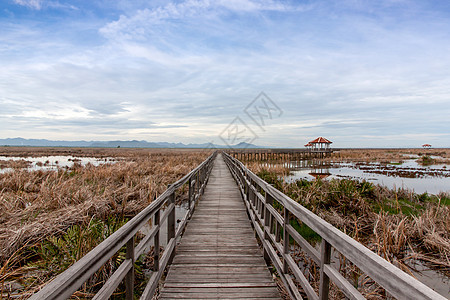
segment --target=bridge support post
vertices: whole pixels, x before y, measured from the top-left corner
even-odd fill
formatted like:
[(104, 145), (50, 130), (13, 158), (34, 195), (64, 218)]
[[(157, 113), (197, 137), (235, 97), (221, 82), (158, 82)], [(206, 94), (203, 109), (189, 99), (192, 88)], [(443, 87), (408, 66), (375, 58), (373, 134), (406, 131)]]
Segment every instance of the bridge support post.
[[(153, 259), (154, 257), (153, 271), (155, 272), (159, 271), (159, 264), (160, 236), (160, 227), (157, 231), (157, 232), (154, 237), (154, 252)], [(160, 211), (159, 209), (155, 212), (154, 219), (154, 225), (159, 227), (160, 225)]]
[(324, 300), (328, 299), (329, 291), (329, 279), (328, 275), (325, 274), (324, 267), (326, 264), (330, 264), (331, 250), (331, 245), (324, 239), (322, 239), (321, 250), (320, 272), (319, 294), (319, 299)]
[[(269, 205), (273, 205), (273, 202), (274, 198), (267, 192), (265, 193), (264, 214), (264, 238), (265, 240), (269, 240), (269, 235), (271, 231), (272, 225), (271, 213), (270, 212), (268, 208)], [(271, 261), (271, 259), (265, 247), (264, 246), (264, 251), (263, 255), (266, 262), (266, 264), (270, 265)]]
[[(172, 238), (175, 238), (175, 234), (176, 230), (175, 226), (176, 222), (175, 217), (175, 207), (173, 207), (171, 212), (169, 213), (167, 221), (167, 243), (169, 243)], [(168, 205), (174, 204), (175, 206), (175, 192), (173, 192), (169, 197), (168, 201)], [(174, 249), (168, 263), (170, 265), (175, 255), (175, 250)]]
[(191, 206), (193, 191), (192, 182), (192, 178), (190, 178), (188, 182), (189, 187), (188, 196), (188, 206), (189, 214), (188, 218), (190, 218), (192, 216), (191, 211)]
[(250, 192), (250, 187), (247, 182), (248, 178), (247, 173), (245, 173), (242, 179), (243, 179), (244, 188), (245, 188), (246, 201), (249, 203), (251, 202), (249, 202)]
[(284, 206), (283, 210), (284, 214), (283, 235), (283, 272), (284, 274), (288, 274), (288, 264), (286, 258), (289, 254), (290, 240), (290, 236), (287, 230), (287, 226), (289, 225), (290, 221), (290, 212)]
[(133, 300), (134, 298), (134, 267), (135, 258), (134, 255), (134, 235), (126, 244), (126, 258), (127, 260), (131, 260), (132, 264), (131, 268), (128, 272), (125, 277), (126, 293), (126, 299), (129, 300)]
[(195, 195), (199, 195), (200, 188), (201, 188), (200, 184), (199, 180), (200, 181), (199, 171), (198, 170), (195, 176), (196, 178), (195, 186), (196, 184), (195, 192), (196, 190)]

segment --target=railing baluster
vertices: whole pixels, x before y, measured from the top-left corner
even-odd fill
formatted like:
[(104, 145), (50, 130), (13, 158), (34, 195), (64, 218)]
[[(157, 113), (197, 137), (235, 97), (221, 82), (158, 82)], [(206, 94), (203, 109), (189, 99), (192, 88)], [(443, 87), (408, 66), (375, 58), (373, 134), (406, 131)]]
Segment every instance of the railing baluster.
[(325, 268), (324, 268), (326, 264), (330, 264), (331, 250), (331, 245), (324, 239), (322, 239), (321, 250), (320, 276), (319, 291), (319, 299), (324, 300), (328, 299), (329, 289), (329, 278), (327, 274), (325, 272)]
[(153, 271), (155, 272), (159, 271), (159, 264), (160, 244), (160, 209), (159, 209), (155, 212), (154, 219), (154, 226), (158, 226), (158, 228), (157, 232), (154, 237), (154, 252), (153, 259), (154, 257)]
[[(268, 241), (269, 241), (269, 234), (271, 230), (271, 214), (267, 206), (272, 205), (274, 200), (272, 196), (268, 193), (266, 191), (265, 197), (264, 222), (265, 229), (264, 232), (264, 239)], [(266, 261), (269, 266), (271, 260), (269, 254), (266, 249), (265, 247), (264, 249), (264, 258)]]
[(188, 210), (192, 209), (191, 208), (192, 194), (193, 196), (192, 185), (192, 178), (189, 178), (188, 185), (189, 185), (188, 196)]
[[(265, 206), (263, 202), (260, 198), (259, 196), (258, 198), (259, 205), (258, 212), (259, 214), (263, 219), (265, 216), (264, 210)], [(257, 186), (257, 191), (260, 195), (261, 194), (262, 188), (259, 186)]]
[(281, 232), (280, 228), (281, 224), (277, 221), (275, 223), (275, 238), (276, 242), (280, 242), (281, 238)]
[[(176, 222), (175, 221), (175, 207), (173, 207), (171, 212), (169, 213), (167, 221), (167, 243), (169, 243), (171, 239), (175, 237), (176, 228), (175, 227)], [(168, 205), (173, 204), (175, 204), (175, 192), (169, 196), (168, 203)], [(172, 264), (171, 263), (175, 254), (175, 250), (174, 250), (169, 260), (168, 264)]]
[(286, 275), (288, 272), (288, 265), (286, 257), (289, 255), (290, 251), (289, 246), (290, 248), (290, 236), (287, 230), (287, 225), (289, 225), (290, 218), (290, 214), (288, 210), (284, 206), (283, 210), (284, 214), (283, 222), (284, 220), (283, 229), (283, 271)]
[(195, 190), (196, 190), (195, 194), (198, 195), (199, 195), (200, 185), (199, 175), (199, 171), (198, 170), (195, 176), (196, 176), (196, 186)]
[(133, 300), (134, 296), (134, 264), (135, 260), (134, 253), (134, 235), (126, 244), (126, 259), (130, 259), (132, 263), (131, 269), (128, 272), (125, 277), (126, 295), (126, 299), (129, 300)]

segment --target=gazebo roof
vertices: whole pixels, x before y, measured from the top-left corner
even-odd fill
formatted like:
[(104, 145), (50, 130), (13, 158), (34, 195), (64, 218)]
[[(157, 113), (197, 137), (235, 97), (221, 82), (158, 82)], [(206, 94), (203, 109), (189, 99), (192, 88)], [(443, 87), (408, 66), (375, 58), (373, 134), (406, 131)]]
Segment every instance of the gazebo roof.
[(309, 144), (322, 143), (324, 143), (331, 144), (332, 142), (322, 137), (319, 137), (314, 140), (309, 142)]
[(310, 142), (304, 145), (306, 147), (312, 146), (312, 144)]
[(423, 144), (422, 147), (431, 147), (431, 145), (429, 144)]

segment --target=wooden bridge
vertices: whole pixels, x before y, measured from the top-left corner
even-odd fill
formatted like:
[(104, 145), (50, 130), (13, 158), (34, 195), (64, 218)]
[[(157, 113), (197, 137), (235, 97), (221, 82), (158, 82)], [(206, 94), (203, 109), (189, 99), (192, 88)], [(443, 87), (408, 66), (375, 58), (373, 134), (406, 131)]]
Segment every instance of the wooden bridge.
[(162, 299), (186, 298), (195, 299), (213, 298), (211, 299), (238, 298), (256, 299), (261, 298), (280, 298), (277, 288), (262, 256), (262, 252), (258, 246), (250, 221), (246, 213), (246, 208), (238, 188), (223, 159), (219, 156), (216, 161), (204, 194), (178, 246), (176, 255), (168, 273), (161, 295)]
[[(428, 287), (402, 271), (315, 215), (259, 178), (237, 160), (225, 153), (220, 154), (214, 153), (194, 170), (172, 185), (160, 196), (140, 213), (85, 256), (35, 294), (29, 299), (67, 299), (78, 289), (118, 251), (125, 245), (127, 250), (126, 258), (115, 272), (96, 294), (94, 299), (109, 299), (121, 282), (125, 282), (127, 299), (134, 299), (134, 263), (151, 244), (154, 248), (154, 267), (141, 299), (152, 299), (158, 289), (160, 299), (279, 299), (280, 295), (268, 267), (272, 264), (291, 299), (328, 299), (330, 281), (349, 299), (365, 299), (358, 289), (331, 265), (331, 249), (338, 251), (374, 281), (385, 289), (388, 295), (401, 299), (446, 299)], [(318, 288), (313, 287), (293, 258), (290, 248), (290, 238), (294, 239), (302, 249), (320, 268), (320, 282)], [(289, 223), (293, 217), (305, 223), (323, 238), (320, 252), (310, 245)], [(188, 199), (189, 209), (177, 228), (175, 220), (175, 200), (177, 193), (184, 185), (188, 185), (189, 193)], [(152, 229), (141, 241), (136, 241), (135, 235), (150, 219), (153, 223)], [(162, 254), (159, 253), (161, 229), (163, 223), (167, 223), (167, 243)], [(167, 272), (164, 282), (160, 279)], [(258, 245), (257, 240), (262, 246), (262, 250)]]
[(285, 161), (296, 161), (308, 159), (320, 158), (329, 157), (334, 151), (338, 151), (338, 149), (325, 148), (311, 149), (283, 149), (279, 148), (267, 149), (263, 148), (257, 149), (232, 149), (226, 150), (227, 154), (239, 160), (244, 161), (250, 160), (267, 161), (276, 161), (280, 160)]

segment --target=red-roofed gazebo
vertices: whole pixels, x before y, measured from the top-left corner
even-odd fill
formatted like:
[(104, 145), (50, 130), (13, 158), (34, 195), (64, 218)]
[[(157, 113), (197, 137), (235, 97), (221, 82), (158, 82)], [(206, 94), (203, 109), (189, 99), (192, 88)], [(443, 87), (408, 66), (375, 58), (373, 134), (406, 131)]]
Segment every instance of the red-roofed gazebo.
[(429, 144), (423, 144), (422, 147), (426, 149), (431, 148), (431, 145)]
[(329, 150), (332, 143), (332, 142), (327, 139), (322, 137), (319, 137), (309, 142), (307, 145), (310, 144), (312, 150), (321, 150), (321, 151), (325, 150)]

